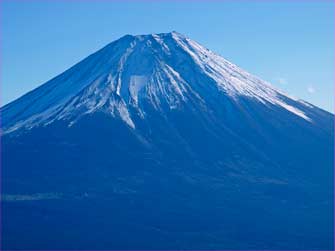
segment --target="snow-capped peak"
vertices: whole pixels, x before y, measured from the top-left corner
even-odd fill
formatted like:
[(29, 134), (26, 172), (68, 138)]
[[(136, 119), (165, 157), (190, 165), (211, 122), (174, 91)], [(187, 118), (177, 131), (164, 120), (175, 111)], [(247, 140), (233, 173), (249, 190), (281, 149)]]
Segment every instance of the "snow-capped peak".
[[(305, 120), (311, 120), (303, 111), (286, 101), (292, 99), (282, 92), (278, 91), (268, 83), (250, 74), (194, 41), (176, 31), (165, 33), (133, 36), (127, 35), (111, 43), (48, 82), (2, 108), (4, 133), (13, 131), (19, 128), (30, 128), (35, 126), (49, 124), (58, 120), (67, 120), (70, 125), (86, 114), (102, 111), (122, 120), (133, 129), (137, 127), (133, 119), (133, 112), (145, 119), (146, 110), (144, 103), (161, 112), (165, 109), (182, 109), (183, 105), (190, 100), (194, 100), (206, 106), (211, 94), (215, 90), (238, 104), (240, 96), (255, 100), (262, 103), (266, 106), (276, 105)], [(304, 106), (304, 102), (299, 104)]]

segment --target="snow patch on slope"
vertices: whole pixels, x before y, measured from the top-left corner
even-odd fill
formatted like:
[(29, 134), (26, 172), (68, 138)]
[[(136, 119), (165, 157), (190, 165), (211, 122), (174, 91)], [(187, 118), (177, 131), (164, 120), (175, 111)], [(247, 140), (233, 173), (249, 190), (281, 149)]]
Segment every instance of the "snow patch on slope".
[(116, 106), (122, 120), (132, 128), (135, 129), (135, 125), (130, 116), (129, 112), (127, 108), (127, 105), (123, 102), (118, 102)]
[(147, 76), (146, 76), (135, 75), (130, 77), (129, 91), (131, 96), (134, 101), (136, 106), (138, 105), (138, 99), (139, 93), (143, 87), (145, 87), (148, 81), (148, 80)]

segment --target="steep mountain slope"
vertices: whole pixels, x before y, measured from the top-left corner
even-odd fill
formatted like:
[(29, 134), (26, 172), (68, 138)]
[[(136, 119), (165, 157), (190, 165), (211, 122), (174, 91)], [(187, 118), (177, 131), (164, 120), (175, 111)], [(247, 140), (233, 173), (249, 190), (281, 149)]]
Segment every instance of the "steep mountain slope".
[(313, 110), (309, 104), (289, 98), (283, 93), (273, 88), (265, 82), (251, 75), (201, 46), (195, 42), (176, 32), (166, 34), (137, 36), (126, 36), (107, 46), (52, 80), (9, 105), (4, 107), (3, 114), (5, 133), (21, 127), (28, 127), (49, 123), (53, 121), (95, 112), (100, 109), (113, 114), (117, 113), (129, 126), (134, 127), (129, 111), (130, 107), (136, 108), (139, 114), (144, 114), (142, 103), (145, 98), (156, 110), (167, 104), (170, 109), (174, 109), (191, 99), (204, 105), (209, 102), (208, 96), (222, 91), (231, 101), (238, 101), (238, 97), (247, 97), (269, 106), (274, 105), (284, 109), (308, 121), (312, 119), (305, 113)]
[[(306, 102), (292, 98), (186, 37), (176, 32), (160, 34), (133, 36), (127, 35), (103, 48), (45, 84), (2, 108), (3, 148), (2, 174), (4, 199), (4, 219), (3, 244), (8, 249), (63, 249), (316, 249), (332, 248), (333, 220), (333, 115)], [(59, 236), (59, 231), (66, 231), (65, 235)]]

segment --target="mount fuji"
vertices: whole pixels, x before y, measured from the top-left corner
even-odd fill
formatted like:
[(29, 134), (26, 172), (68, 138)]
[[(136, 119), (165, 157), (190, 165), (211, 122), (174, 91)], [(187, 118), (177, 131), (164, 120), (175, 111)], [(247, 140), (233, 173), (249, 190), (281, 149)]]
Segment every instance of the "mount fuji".
[(334, 148), (333, 115), (305, 101), (293, 98), (180, 33), (172, 32), (137, 36), (127, 35), (111, 43), (39, 87), (1, 108), (2, 130), (2, 244), (4, 249), (196, 249), (262, 249), (285, 250), (312, 249), (325, 250), (334, 248), (333, 233), (333, 152)]

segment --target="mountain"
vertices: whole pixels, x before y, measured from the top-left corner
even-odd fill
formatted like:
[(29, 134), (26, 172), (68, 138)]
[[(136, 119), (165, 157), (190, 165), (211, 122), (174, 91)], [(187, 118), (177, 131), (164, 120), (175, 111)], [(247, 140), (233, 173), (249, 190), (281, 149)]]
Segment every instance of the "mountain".
[(307, 102), (291, 97), (185, 36), (176, 32), (133, 36), (127, 35), (109, 44), (51, 80), (2, 108), (2, 193), (3, 249), (227, 249), (274, 249), (278, 250), (333, 249), (333, 152), (334, 148), (333, 115)]

